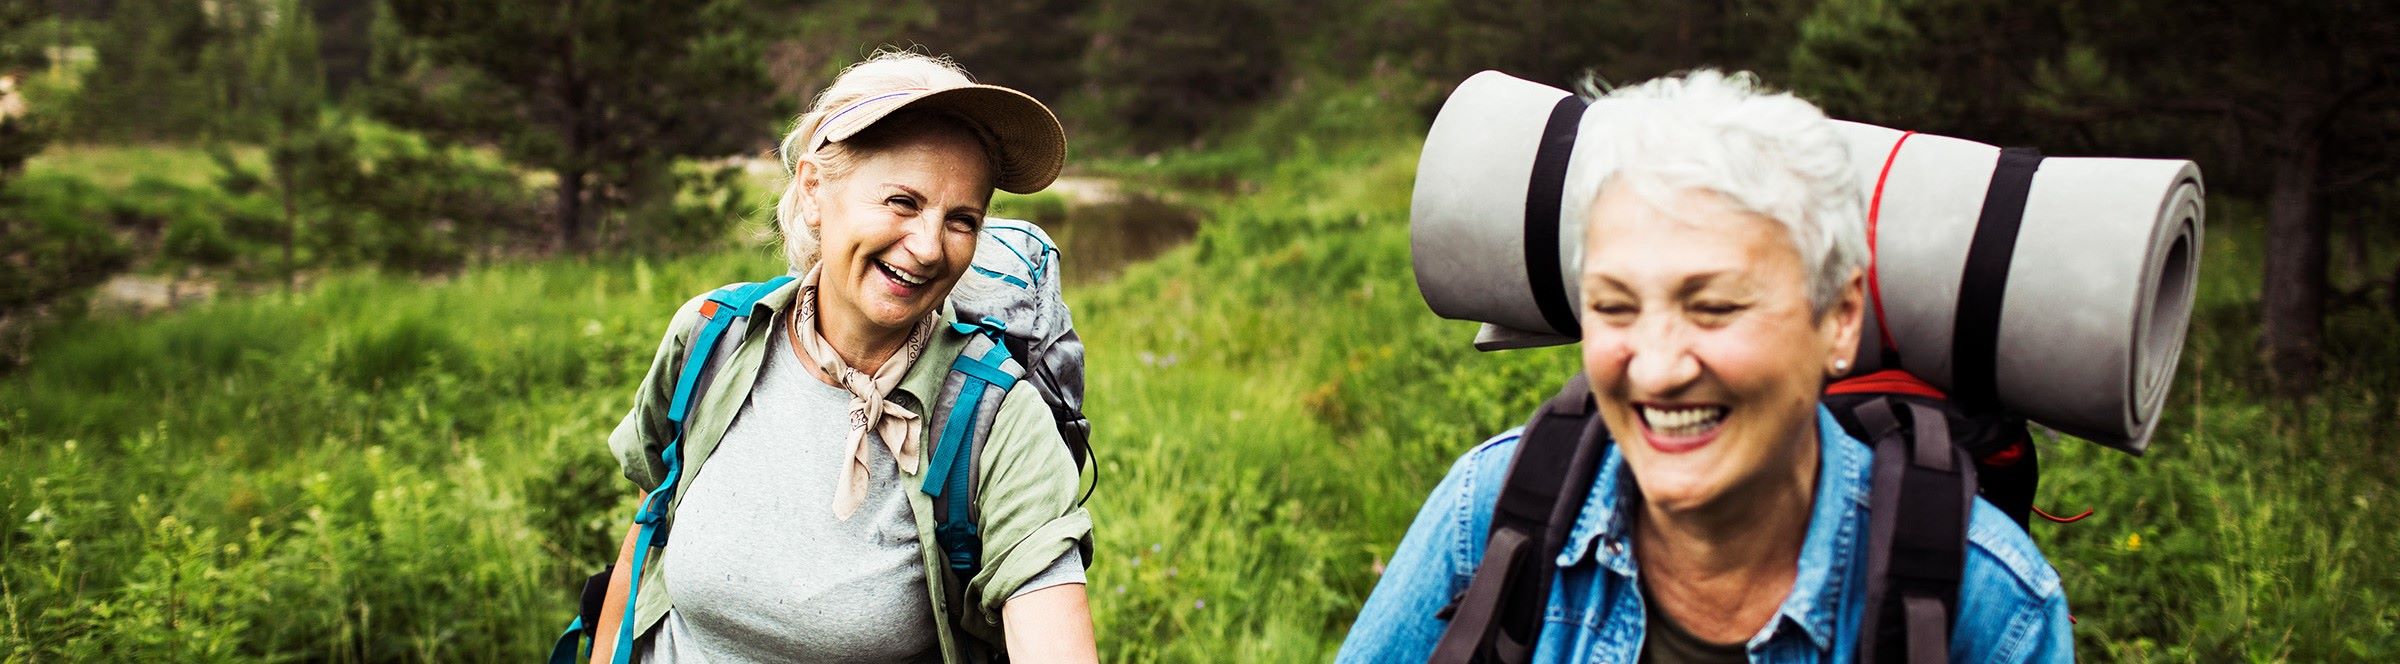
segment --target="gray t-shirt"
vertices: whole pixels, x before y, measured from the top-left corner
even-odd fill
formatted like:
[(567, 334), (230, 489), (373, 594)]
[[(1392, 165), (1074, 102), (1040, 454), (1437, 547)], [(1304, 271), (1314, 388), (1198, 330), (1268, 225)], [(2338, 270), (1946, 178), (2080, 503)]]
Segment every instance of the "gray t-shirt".
[[(940, 654), (916, 525), (905, 492), (917, 489), (897, 469), (886, 446), (870, 438), (870, 475), (864, 502), (848, 520), (835, 520), (829, 503), (846, 459), (848, 392), (816, 380), (794, 354), (779, 317), (750, 399), (686, 491), (663, 562), (667, 589), (674, 606), (643, 647), (643, 661), (776, 661), (939, 662)], [(1072, 548), (1043, 573), (1020, 587), (1015, 594), (1085, 580), (1080, 558)]]

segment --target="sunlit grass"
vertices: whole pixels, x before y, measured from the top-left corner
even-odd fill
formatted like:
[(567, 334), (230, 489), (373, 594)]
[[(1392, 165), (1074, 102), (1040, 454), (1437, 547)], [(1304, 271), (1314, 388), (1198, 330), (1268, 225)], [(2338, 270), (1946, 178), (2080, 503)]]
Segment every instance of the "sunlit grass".
[[(213, 186), (223, 171), (202, 146), (159, 143), (155, 144), (73, 144), (53, 145), (28, 160), (26, 166), (27, 172), (55, 172), (80, 176), (106, 189), (121, 190), (131, 185), (137, 177), (149, 176), (189, 187)], [(264, 169), (265, 151), (255, 146), (241, 145), (228, 148), (238, 163), (248, 168)]]

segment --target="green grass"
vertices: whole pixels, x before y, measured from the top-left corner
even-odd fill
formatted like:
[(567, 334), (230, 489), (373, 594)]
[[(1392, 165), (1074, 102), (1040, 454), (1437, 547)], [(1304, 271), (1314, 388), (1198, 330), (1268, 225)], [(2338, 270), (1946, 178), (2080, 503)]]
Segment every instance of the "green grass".
[[(0, 660), (166, 660), (449, 661), (536, 658), (570, 609), (574, 583), (606, 556), (634, 497), (603, 449), (668, 314), (682, 299), (724, 282), (781, 272), (768, 249), (666, 260), (570, 260), (481, 268), (435, 284), (370, 274), (339, 275), (296, 297), (241, 298), (155, 319), (78, 322), (44, 336), (27, 367), (0, 382)], [(1576, 364), (1571, 349), (1478, 354), (1467, 347), (1473, 325), (1436, 319), (1420, 303), (1408, 265), (1406, 208), (1416, 149), (1405, 124), (1336, 141), (1234, 142), (1258, 147), (1109, 167), (1125, 178), (1225, 183), (1222, 193), (1190, 195), (1208, 219), (1194, 242), (1069, 294), (1089, 349), (1089, 397), (1101, 484), (1091, 506), (1099, 531), (1090, 591), (1104, 656), (1111, 661), (1326, 661), (1423, 497), (1458, 453), (1523, 417)], [(2294, 404), (2267, 399), (2254, 355), (2260, 218), (2237, 202), (2216, 202), (2205, 246), (2201, 300), (2176, 390), (2150, 455), (2140, 459), (2072, 441), (2045, 447), (2042, 506), (2098, 512), (2090, 521), (2034, 528), (2069, 589), (2081, 654), (2106, 661), (2378, 661), (2400, 656), (2400, 580), (2387, 561), (2400, 539), (2393, 440), (2400, 357), (2389, 312), (2347, 309), (2330, 319), (2328, 389)], [(1355, 94), (1322, 103), (1365, 105)]]
[[(80, 176), (102, 187), (115, 191), (126, 189), (139, 177), (149, 176), (187, 187), (208, 187), (214, 185), (222, 170), (205, 149), (195, 146), (172, 144), (65, 144), (52, 146), (27, 161), (26, 170), (33, 173), (55, 172)], [(249, 167), (264, 169), (265, 151), (254, 146), (241, 146), (232, 150), (237, 162)]]

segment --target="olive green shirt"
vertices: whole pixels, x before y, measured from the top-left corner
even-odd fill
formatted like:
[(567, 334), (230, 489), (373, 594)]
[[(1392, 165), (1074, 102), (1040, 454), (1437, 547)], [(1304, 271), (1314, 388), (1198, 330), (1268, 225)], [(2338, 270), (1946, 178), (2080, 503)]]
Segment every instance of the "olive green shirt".
[[(966, 623), (955, 626), (994, 644), (1002, 642), (1001, 607), (1019, 586), (1040, 574), (1070, 548), (1088, 548), (1092, 527), (1088, 514), (1076, 503), (1078, 472), (1040, 395), (1022, 381), (1007, 393), (996, 416), (989, 439), (976, 455), (974, 510), (983, 540), (983, 566), (962, 594), (973, 605), (960, 608)], [(688, 343), (699, 330), (701, 298), (694, 298), (677, 312), (627, 415), (608, 440), (627, 478), (646, 491), (656, 488), (667, 469), (661, 455), (673, 432), (666, 415)], [(690, 409), (678, 486), (689, 486), (746, 402), (759, 375), (774, 326), (756, 323), (781, 314), (795, 302), (799, 286), (796, 280), (762, 298), (733, 355)], [(930, 396), (936, 395), (968, 337), (941, 325), (891, 399), (923, 416)], [(938, 546), (922, 546), (921, 558), (945, 662), (963, 662), (966, 658), (951, 623), (954, 612), (940, 586), (946, 570)], [(654, 549), (642, 575), (634, 628), (638, 637), (655, 627), (672, 606), (662, 570), (673, 561)], [(936, 542), (931, 498), (921, 491), (908, 491), (908, 502), (922, 542)], [(937, 433), (923, 427), (919, 466), (935, 457)], [(671, 529), (683, 492), (677, 492), (663, 527)], [(921, 482), (921, 468), (902, 468), (910, 484)], [(953, 317), (946, 304), (941, 314), (946, 322)]]

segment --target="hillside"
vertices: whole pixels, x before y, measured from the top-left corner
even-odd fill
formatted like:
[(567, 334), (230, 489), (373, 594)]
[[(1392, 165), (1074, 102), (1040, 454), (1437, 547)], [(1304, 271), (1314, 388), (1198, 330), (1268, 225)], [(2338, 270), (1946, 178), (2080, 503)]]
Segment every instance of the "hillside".
[[(243, 296), (151, 319), (91, 319), (44, 335), (25, 367), (0, 383), (0, 652), (8, 661), (173, 660), (447, 661), (536, 658), (568, 615), (575, 582), (602, 563), (634, 499), (603, 447), (673, 306), (710, 286), (782, 272), (771, 250), (753, 247), (674, 260), (568, 259), (480, 268), (439, 282), (355, 272), (329, 277), (298, 295)], [(1420, 304), (1409, 269), (1406, 215), (1416, 149), (1407, 102), (1353, 91), (1262, 121), (1228, 148), (1097, 168), (1160, 187), (1232, 182), (1184, 194), (1206, 218), (1195, 241), (1070, 294), (1090, 355), (1089, 389), (1100, 485), (1090, 504), (1100, 531), (1089, 592), (1108, 661), (1326, 661), (1424, 495), (1459, 452), (1518, 421), (1575, 365), (1571, 349), (1480, 355), (1467, 348), (1473, 325), (1436, 319)], [(2099, 660), (2383, 660), (2400, 654), (2400, 581), (2385, 561), (2400, 535), (2391, 391), (2400, 385), (2394, 322), (2371, 309), (2334, 316), (2329, 342), (2343, 379), (2306, 404), (2268, 403), (2253, 353), (2262, 218), (2252, 206), (2221, 200), (2211, 209), (2196, 325), (2158, 441), (2143, 459), (2068, 440), (2047, 445), (2041, 504), (2055, 512), (2097, 510), (2089, 521), (2034, 529), (2069, 588), (2081, 653)], [(1305, 117), (1334, 118), (1348, 125), (1283, 132)]]

